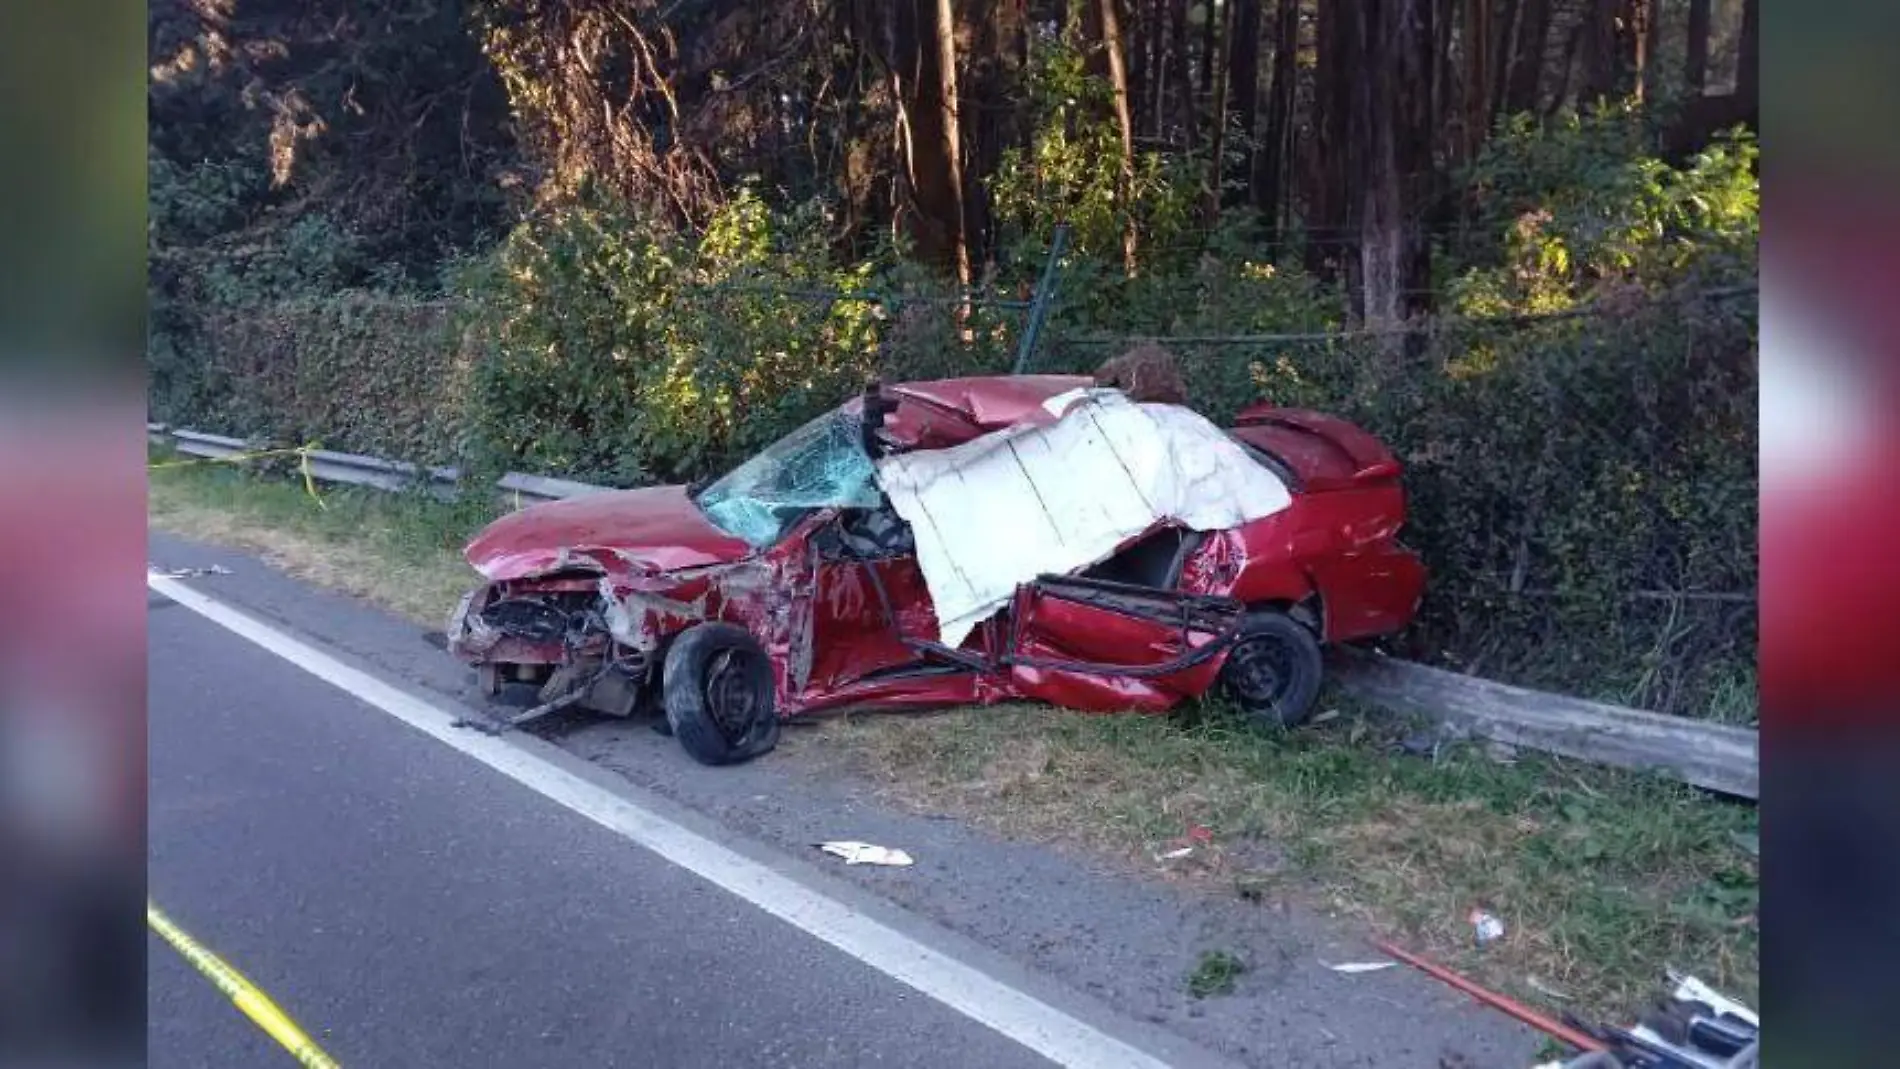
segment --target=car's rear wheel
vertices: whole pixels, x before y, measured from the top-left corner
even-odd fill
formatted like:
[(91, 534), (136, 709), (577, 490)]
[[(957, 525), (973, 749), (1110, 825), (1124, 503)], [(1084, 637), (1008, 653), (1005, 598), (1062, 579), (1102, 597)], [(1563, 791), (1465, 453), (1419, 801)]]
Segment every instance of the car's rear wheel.
[(1222, 667), (1219, 681), (1226, 692), (1250, 717), (1268, 725), (1286, 728), (1298, 726), (1311, 717), (1324, 671), (1319, 642), (1310, 628), (1282, 612), (1257, 611), (1248, 614), (1241, 634)]
[(721, 623), (704, 623), (683, 632), (672, 643), (665, 658), (662, 682), (666, 719), (676, 737), (691, 756), (707, 765), (724, 765), (748, 760), (775, 748), (779, 735), (770, 659), (752, 636), (739, 627)]

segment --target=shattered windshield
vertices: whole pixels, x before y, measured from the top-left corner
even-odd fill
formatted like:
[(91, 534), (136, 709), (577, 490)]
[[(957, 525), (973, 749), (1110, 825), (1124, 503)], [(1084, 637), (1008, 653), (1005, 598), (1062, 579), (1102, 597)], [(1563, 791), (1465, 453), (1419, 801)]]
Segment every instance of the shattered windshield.
[(875, 508), (883, 501), (875, 484), (873, 462), (863, 449), (857, 413), (837, 409), (799, 428), (697, 493), (694, 501), (716, 526), (758, 548), (775, 543), (798, 519), (816, 508)]

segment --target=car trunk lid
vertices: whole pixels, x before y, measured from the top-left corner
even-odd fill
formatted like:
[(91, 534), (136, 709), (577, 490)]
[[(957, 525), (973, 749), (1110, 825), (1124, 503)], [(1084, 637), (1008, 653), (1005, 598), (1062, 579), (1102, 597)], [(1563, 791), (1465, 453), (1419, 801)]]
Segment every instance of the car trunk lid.
[(1350, 423), (1321, 413), (1261, 404), (1243, 410), (1236, 418), (1233, 434), (1242, 441), (1264, 451), (1283, 462), (1297, 478), (1303, 491), (1316, 492), (1396, 479), (1400, 473), (1400, 463), (1376, 438)]

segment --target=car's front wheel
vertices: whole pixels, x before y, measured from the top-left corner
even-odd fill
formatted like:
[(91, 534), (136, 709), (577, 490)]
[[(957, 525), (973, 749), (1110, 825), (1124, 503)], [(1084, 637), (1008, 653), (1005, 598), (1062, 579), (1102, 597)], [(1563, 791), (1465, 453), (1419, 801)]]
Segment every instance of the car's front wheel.
[(1249, 716), (1267, 725), (1288, 728), (1304, 723), (1312, 714), (1324, 670), (1318, 639), (1306, 625), (1279, 611), (1256, 611), (1249, 613), (1240, 635), (1222, 667), (1219, 681), (1226, 692)]
[(763, 649), (747, 631), (725, 623), (702, 623), (682, 632), (672, 643), (664, 660), (662, 684), (666, 721), (689, 755), (706, 765), (724, 765), (748, 760), (774, 749), (781, 731), (775, 707), (771, 662)]

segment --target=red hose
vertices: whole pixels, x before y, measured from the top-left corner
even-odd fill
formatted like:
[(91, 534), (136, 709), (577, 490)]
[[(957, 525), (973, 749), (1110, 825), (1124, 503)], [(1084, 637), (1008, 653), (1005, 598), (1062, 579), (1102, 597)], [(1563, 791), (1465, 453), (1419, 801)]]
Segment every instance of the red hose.
[(1543, 1015), (1506, 996), (1490, 991), (1450, 970), (1384, 941), (1374, 941), (1374, 946), (1384, 952), (1552, 1037), (1584, 1051), (1603, 1051), (1607, 1049), (1602, 1041)]

